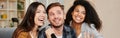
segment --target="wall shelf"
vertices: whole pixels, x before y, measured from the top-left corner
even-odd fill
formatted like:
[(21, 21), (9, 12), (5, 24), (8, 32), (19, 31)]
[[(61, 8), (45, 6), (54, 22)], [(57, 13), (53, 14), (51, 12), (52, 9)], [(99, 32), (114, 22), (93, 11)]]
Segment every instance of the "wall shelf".
[[(20, 15), (22, 14), (20, 12), (22, 11), (23, 16), (24, 14), (24, 8), (21, 9), (23, 10), (20, 10), (18, 9), (18, 5), (16, 4), (21, 3), (24, 5), (24, 1), (26, 0), (0, 0), (0, 28), (8, 27), (9, 27), (12, 20), (12, 18), (18, 18), (19, 20), (23, 19), (19, 17), (22, 17)], [(23, 7), (24, 7), (24, 6), (23, 5)], [(18, 17), (18, 15), (19, 15), (19, 16)], [(6, 22), (7, 22), (7, 23), (6, 24)], [(1, 26), (2, 26), (3, 27), (1, 27)]]

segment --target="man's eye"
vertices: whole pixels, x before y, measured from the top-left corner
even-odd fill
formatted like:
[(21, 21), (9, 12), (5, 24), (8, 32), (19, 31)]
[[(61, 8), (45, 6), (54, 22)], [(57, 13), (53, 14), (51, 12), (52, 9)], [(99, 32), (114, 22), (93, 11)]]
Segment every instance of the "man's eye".
[(61, 14), (61, 12), (59, 11), (56, 12), (59, 14)]
[(61, 12), (58, 12), (58, 14), (61, 14)]
[(50, 16), (51, 14), (51, 16), (55, 14), (51, 13)]

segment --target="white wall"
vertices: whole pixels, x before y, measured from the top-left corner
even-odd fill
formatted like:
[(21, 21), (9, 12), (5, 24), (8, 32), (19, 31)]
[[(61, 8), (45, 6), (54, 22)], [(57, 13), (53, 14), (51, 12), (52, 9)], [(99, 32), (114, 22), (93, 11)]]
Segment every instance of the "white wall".
[(72, 5), (74, 1), (75, 0), (64, 0), (64, 4), (65, 12), (65, 14)]
[(118, 38), (119, 37), (120, 38), (120, 34), (119, 36), (120, 32), (120, 0), (95, 0), (95, 5), (100, 17), (103, 22), (103, 28), (102, 33), (104, 37), (105, 38)]

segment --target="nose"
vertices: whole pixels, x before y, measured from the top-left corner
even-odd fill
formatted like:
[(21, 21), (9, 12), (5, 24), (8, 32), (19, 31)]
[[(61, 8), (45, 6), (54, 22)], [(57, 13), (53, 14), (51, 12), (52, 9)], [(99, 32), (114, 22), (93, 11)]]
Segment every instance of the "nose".
[(44, 18), (46, 14), (45, 13), (41, 13), (40, 16), (41, 17), (43, 17)]
[(78, 15), (80, 15), (80, 16), (84, 14), (81, 12), (79, 12)]
[(78, 13), (78, 15), (81, 15), (81, 13)]
[(55, 19), (58, 19), (58, 15), (56, 14), (54, 15)]

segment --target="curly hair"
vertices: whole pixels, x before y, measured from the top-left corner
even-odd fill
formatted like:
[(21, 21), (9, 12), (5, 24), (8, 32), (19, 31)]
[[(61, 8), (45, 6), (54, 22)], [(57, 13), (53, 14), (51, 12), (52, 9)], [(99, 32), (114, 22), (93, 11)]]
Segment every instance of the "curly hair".
[(71, 20), (73, 20), (72, 17), (71, 13), (72, 13), (77, 5), (80, 5), (85, 7), (86, 13), (85, 20), (82, 22), (85, 22), (89, 24), (90, 26), (91, 23), (94, 24), (96, 29), (99, 30), (101, 29), (102, 24), (100, 19), (96, 11), (93, 7), (88, 1), (84, 0), (77, 0), (75, 1), (74, 2), (74, 3), (70, 9), (68, 11), (66, 17), (65, 24), (69, 25)]

